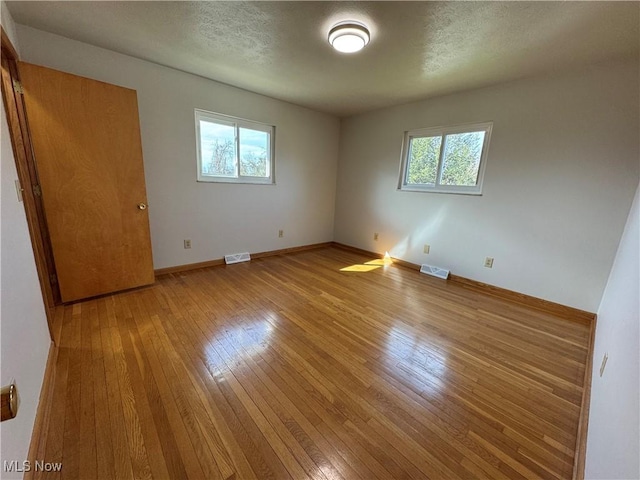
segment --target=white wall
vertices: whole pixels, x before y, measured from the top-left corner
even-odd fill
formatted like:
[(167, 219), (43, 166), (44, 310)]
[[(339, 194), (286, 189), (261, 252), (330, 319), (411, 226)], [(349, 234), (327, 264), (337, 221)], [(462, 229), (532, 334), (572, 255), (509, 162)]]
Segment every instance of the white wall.
[[(639, 184), (599, 310), (596, 331), (585, 474), (586, 479), (640, 479), (640, 352), (640, 272), (640, 188)], [(603, 376), (598, 376), (604, 353), (608, 353), (608, 359)]]
[[(335, 225), (335, 241), (378, 252), (390, 251), (391, 255), (415, 263), (427, 263), (449, 268), (455, 274), (592, 312), (597, 310), (638, 180), (639, 80), (637, 63), (603, 65), (574, 73), (520, 81), (394, 107), (342, 120)], [(414, 128), (494, 121), (482, 196), (458, 195), (397, 191), (400, 157), (403, 132)], [(493, 269), (483, 268), (484, 256), (495, 257)], [(423, 255), (423, 244), (431, 244), (431, 254)], [(373, 241), (373, 232), (379, 232), (379, 241)]]
[[(225, 254), (247, 251), (258, 252), (329, 241), (333, 239), (333, 225), (339, 130), (339, 120), (334, 117), (110, 51), (19, 25), (18, 31), (23, 61), (33, 63), (135, 89), (138, 97), (155, 269), (221, 258)], [(194, 117), (194, 107), (276, 125), (276, 185), (245, 185), (197, 183)], [(192, 239), (192, 250), (183, 250), (183, 239)], [(278, 229), (284, 229), (284, 238), (278, 238)]]
[[(17, 417), (0, 424), (0, 469), (5, 460), (26, 461), (50, 343), (44, 306), (32, 251), (23, 203), (19, 203), (14, 181), (18, 179), (3, 105), (0, 114), (1, 119), (0, 146), (0, 348), (1, 367), (0, 372), (0, 385), (8, 385), (14, 379), (18, 388), (20, 402)], [(9, 36), (12, 31), (11, 20), (2, 4), (2, 24)], [(17, 478), (22, 475), (2, 472), (2, 478)], [(11, 40), (16, 47), (15, 39)]]
[(13, 19), (8, 9), (4, 0), (0, 0), (0, 21), (4, 30), (17, 52), (20, 52), (16, 29), (16, 24)]

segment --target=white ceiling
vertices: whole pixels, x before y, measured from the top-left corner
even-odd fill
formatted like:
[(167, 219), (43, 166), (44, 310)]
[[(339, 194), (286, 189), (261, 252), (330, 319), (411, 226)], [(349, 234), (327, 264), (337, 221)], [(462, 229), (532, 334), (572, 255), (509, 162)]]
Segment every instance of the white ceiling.
[[(314, 109), (344, 116), (405, 102), (607, 60), (638, 57), (640, 41), (640, 4), (635, 2), (191, 2), (25, 2), (9, 1), (7, 5), (16, 22), (178, 69)], [(370, 26), (372, 41), (361, 53), (348, 55), (333, 51), (327, 43), (327, 33), (333, 24), (346, 19), (361, 21)]]

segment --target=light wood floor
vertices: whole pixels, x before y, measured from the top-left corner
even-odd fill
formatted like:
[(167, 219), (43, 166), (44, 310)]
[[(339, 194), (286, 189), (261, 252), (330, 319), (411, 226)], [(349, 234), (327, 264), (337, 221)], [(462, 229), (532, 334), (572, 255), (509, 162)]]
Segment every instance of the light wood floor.
[(53, 411), (44, 431), (44, 460), (63, 463), (62, 474), (43, 476), (78, 479), (103, 478), (258, 478), (377, 479), (406, 478), (571, 478), (589, 331), (588, 326), (496, 299), (397, 266), (365, 265), (370, 259), (334, 247), (161, 277), (154, 286), (59, 308), (61, 338), (52, 395)]

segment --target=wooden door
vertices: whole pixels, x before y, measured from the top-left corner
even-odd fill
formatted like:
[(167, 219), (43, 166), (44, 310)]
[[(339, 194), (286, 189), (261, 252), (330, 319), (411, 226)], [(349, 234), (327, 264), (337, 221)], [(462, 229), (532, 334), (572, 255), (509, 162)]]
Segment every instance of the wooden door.
[(136, 91), (22, 62), (19, 66), (29, 126), (62, 301), (67, 302), (153, 283), (154, 279)]

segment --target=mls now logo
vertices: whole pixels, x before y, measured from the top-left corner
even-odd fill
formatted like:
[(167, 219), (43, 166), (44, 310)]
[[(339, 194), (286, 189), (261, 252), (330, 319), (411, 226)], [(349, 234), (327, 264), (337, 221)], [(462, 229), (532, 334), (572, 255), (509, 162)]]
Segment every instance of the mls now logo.
[(62, 468), (62, 463), (56, 463), (40, 461), (39, 460), (32, 462), (27, 460), (20, 462), (16, 460), (10, 461), (3, 461), (4, 472), (16, 472), (20, 473), (25, 472), (29, 472), (33, 470), (45, 472), (59, 472)]

